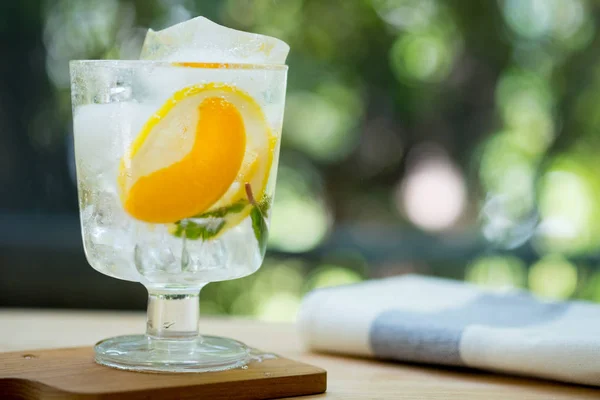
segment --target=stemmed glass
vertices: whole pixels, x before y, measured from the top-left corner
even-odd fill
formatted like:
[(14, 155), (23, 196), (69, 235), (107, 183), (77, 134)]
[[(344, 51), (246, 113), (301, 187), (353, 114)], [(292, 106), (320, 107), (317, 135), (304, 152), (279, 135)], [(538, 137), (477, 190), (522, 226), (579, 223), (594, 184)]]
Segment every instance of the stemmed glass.
[(265, 251), (278, 159), (288, 68), (284, 65), (222, 64), (216, 63), (174, 63), (158, 61), (82, 61), (70, 63), (76, 164), (82, 234), (87, 259), (93, 268), (108, 276), (142, 283), (149, 292), (146, 334), (115, 337), (100, 341), (94, 349), (97, 363), (122, 369), (172, 372), (225, 370), (245, 365), (250, 359), (249, 348), (236, 340), (199, 334), (199, 292), (207, 283), (243, 277), (254, 272), (261, 266)]

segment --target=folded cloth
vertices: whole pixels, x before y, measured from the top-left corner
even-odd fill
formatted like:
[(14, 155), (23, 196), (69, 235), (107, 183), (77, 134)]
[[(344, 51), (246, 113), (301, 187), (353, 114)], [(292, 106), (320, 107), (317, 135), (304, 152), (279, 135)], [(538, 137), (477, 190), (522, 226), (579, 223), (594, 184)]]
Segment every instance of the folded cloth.
[(463, 366), (600, 386), (600, 305), (580, 301), (562, 302), (541, 301), (523, 291), (491, 292), (462, 282), (412, 275), (407, 275), (346, 286), (320, 289), (310, 293), (302, 303), (298, 320), (302, 338), (309, 348), (314, 350), (395, 360), (457, 366)]

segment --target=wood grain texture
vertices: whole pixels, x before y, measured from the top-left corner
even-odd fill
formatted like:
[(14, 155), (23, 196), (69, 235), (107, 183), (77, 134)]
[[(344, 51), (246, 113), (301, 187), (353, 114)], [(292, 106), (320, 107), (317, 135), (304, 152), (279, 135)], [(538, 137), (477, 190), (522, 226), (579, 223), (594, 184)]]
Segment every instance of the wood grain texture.
[(91, 346), (78, 348), (0, 353), (0, 398), (45, 399), (59, 398), (64, 399), (109, 399), (113, 398), (144, 399), (152, 398), (161, 399), (267, 399), (321, 393), (326, 390), (326, 372), (319, 368), (283, 358), (270, 359), (249, 364), (248, 369), (236, 369), (214, 373), (158, 374), (123, 371), (98, 365), (93, 360), (94, 355)]
[[(454, 400), (487, 399), (492, 400), (585, 400), (600, 399), (600, 389), (533, 379), (508, 376), (479, 371), (441, 368), (410, 364), (380, 362), (372, 360), (311, 353), (304, 350), (293, 324), (268, 323), (235, 319), (201, 319), (200, 329), (204, 334), (221, 335), (236, 338), (254, 347), (274, 352), (288, 358), (314, 365), (327, 370), (327, 393), (308, 396), (300, 399), (334, 399), (345, 400), (400, 399), (415, 400), (419, 399)], [(50, 311), (20, 310), (0, 310), (0, 351), (11, 351), (41, 348), (91, 345), (101, 339), (111, 336), (144, 332), (145, 316), (141, 313)]]

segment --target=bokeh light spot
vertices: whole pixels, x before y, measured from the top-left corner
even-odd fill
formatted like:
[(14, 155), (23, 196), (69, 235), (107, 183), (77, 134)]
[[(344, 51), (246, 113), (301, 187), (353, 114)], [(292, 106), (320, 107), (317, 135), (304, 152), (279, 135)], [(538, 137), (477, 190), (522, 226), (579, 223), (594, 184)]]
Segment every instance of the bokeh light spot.
[(512, 256), (488, 256), (479, 258), (474, 261), (467, 267), (465, 279), (469, 281), (488, 288), (500, 289), (520, 287), (524, 287), (526, 282), (526, 266), (524, 262), (517, 258)]
[(284, 129), (284, 142), (301, 150), (318, 160), (331, 162), (340, 160), (345, 157), (357, 147), (359, 138), (358, 125), (361, 119), (362, 111), (362, 104), (357, 92), (340, 84), (329, 82), (313, 92), (301, 91), (289, 93), (286, 102)]
[(450, 43), (440, 35), (434, 34), (408, 34), (399, 36), (393, 45), (390, 51), (390, 59), (392, 70), (400, 81), (404, 81), (431, 82), (431, 83), (438, 82), (446, 78), (450, 71), (453, 63), (454, 53)]
[(578, 275), (576, 266), (559, 256), (551, 255), (545, 257), (536, 263), (530, 268), (528, 282), (529, 280), (529, 286), (532, 292), (540, 296), (552, 299), (565, 299), (569, 297), (574, 293), (577, 286), (577, 279)]
[(378, 15), (388, 24), (398, 29), (413, 30), (418, 30), (426, 27), (431, 24), (439, 10), (439, 3), (433, 0), (370, 0)]
[(277, 183), (277, 194), (274, 201), (273, 210), (273, 217), (270, 230), (269, 245), (274, 248), (285, 251), (294, 252), (309, 251), (318, 245), (325, 237), (331, 223), (330, 213), (325, 202), (324, 195), (320, 186), (320, 178), (315, 168), (305, 161), (299, 162), (289, 158), (282, 157), (279, 169)]
[(568, 48), (574, 49), (579, 48), (589, 40), (589, 29), (592, 24), (590, 21), (587, 1), (581, 0), (503, 0), (502, 9), (507, 24), (513, 32), (525, 38), (538, 40), (547, 38), (551, 38)]
[[(540, 183), (539, 209), (542, 220), (539, 228), (538, 243), (542, 249), (572, 253), (577, 253), (597, 248), (600, 241), (600, 228), (597, 223), (600, 219), (600, 191), (595, 175), (595, 171), (574, 159), (563, 157), (554, 163), (543, 176)], [(595, 159), (589, 162), (596, 163)]]
[(262, 320), (274, 322), (293, 322), (299, 308), (301, 300), (299, 296), (286, 292), (279, 292), (270, 296), (258, 306), (257, 316)]
[(466, 186), (461, 171), (451, 162), (447, 156), (442, 153), (438, 155), (428, 156), (417, 160), (414, 166), (409, 169), (407, 176), (396, 189), (396, 203), (399, 210), (403, 211), (411, 222), (425, 230), (437, 231), (446, 229), (454, 225), (462, 214), (466, 205)]
[(44, 43), (47, 50), (46, 69), (53, 84), (59, 88), (68, 88), (70, 84), (68, 62), (72, 59), (84, 59), (95, 53), (96, 54), (106, 52), (113, 41), (118, 28), (125, 29), (131, 22), (131, 16), (123, 12), (123, 17), (128, 17), (129, 21), (123, 21), (123, 26), (117, 24), (121, 18), (119, 11), (119, 3), (115, 0), (108, 0), (100, 2), (75, 2), (60, 0), (55, 2), (48, 2), (49, 7), (47, 12), (44, 30)]
[(340, 266), (332, 265), (323, 265), (314, 270), (309, 278), (307, 286), (308, 286), (309, 290), (320, 288), (345, 285), (357, 283), (363, 280), (362, 276), (358, 273), (351, 269)]
[(554, 100), (552, 92), (546, 81), (532, 72), (520, 70), (508, 70), (502, 76), (498, 84), (496, 92), (496, 101), (508, 132), (513, 134), (512, 142), (531, 155), (538, 155), (547, 149), (554, 137), (553, 106)]

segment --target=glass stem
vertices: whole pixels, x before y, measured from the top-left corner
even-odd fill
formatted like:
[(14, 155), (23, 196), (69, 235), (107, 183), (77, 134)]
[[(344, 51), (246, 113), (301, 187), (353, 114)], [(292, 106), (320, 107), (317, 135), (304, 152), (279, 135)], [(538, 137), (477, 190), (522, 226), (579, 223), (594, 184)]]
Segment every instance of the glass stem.
[(199, 318), (199, 289), (189, 292), (178, 292), (172, 293), (161, 291), (160, 292), (149, 290), (147, 318), (147, 336), (153, 339), (182, 340), (197, 338), (199, 334), (198, 328)]

